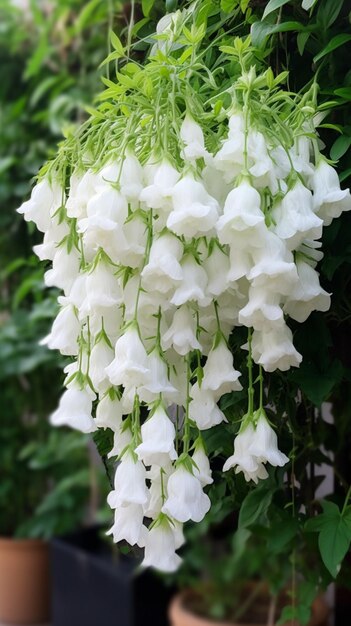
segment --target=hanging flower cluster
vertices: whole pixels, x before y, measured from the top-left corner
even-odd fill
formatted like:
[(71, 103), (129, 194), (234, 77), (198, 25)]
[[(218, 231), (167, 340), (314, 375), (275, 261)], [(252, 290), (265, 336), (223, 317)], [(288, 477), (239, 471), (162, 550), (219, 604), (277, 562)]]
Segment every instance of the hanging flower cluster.
[[(181, 560), (176, 551), (183, 543), (182, 525), (189, 520), (200, 522), (211, 507), (205, 487), (213, 482), (201, 432), (227, 420), (218, 403), (223, 395), (243, 389), (227, 340), (237, 326), (248, 327), (248, 342), (241, 347), (248, 352), (248, 408), (234, 442), (234, 452), (222, 469), (243, 473), (247, 481), (267, 478), (267, 465), (284, 466), (289, 458), (278, 449), (277, 437), (263, 409), (263, 372), (285, 371), (300, 364), (302, 358), (294, 346), (287, 318), (303, 323), (314, 310), (327, 311), (331, 296), (321, 287), (315, 266), (322, 256), (320, 240), (323, 228), (351, 206), (350, 191), (340, 189), (336, 170), (321, 156), (312, 122), (314, 110), (303, 101), (278, 100), (282, 93), (269, 72), (257, 77), (252, 69), (244, 72), (227, 91), (229, 106), (212, 106), (209, 113), (195, 90), (189, 94), (190, 76), (165, 70), (165, 57), (155, 58), (143, 70), (127, 68), (120, 86), (109, 81), (107, 97), (121, 98), (120, 108), (105, 106), (82, 131), (80, 137), (64, 147), (59, 159), (46, 169), (20, 212), (44, 234), (43, 243), (34, 249), (39, 258), (53, 262), (45, 275), (45, 284), (61, 289), (59, 313), (44, 344), (74, 358), (66, 370), (66, 389), (50, 421), (55, 425), (68, 425), (86, 433), (109, 427), (114, 433), (114, 444), (109, 456), (118, 458), (114, 489), (107, 499), (116, 516), (110, 532), (116, 542), (123, 540), (145, 548), (144, 564), (174, 572)], [(261, 405), (254, 407), (253, 364), (260, 366)], [(262, 106), (262, 90), (273, 96), (270, 104)]]

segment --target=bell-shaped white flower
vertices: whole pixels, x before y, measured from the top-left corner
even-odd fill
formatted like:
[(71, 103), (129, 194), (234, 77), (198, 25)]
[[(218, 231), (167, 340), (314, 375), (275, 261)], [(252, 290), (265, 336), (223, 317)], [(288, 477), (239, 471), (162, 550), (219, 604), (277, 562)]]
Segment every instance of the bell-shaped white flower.
[(170, 382), (168, 376), (167, 365), (160, 353), (158, 348), (154, 348), (148, 357), (147, 363), (148, 369), (148, 375), (146, 376), (145, 383), (140, 387), (138, 392), (141, 400), (147, 403), (150, 403), (158, 399), (161, 395), (166, 399), (172, 398), (177, 391)]
[(223, 421), (227, 421), (224, 414), (217, 405), (216, 400), (218, 396), (215, 392), (201, 388), (197, 382), (191, 387), (190, 394), (192, 399), (189, 406), (189, 416), (196, 424), (200, 430), (205, 430), (219, 424)]
[(149, 208), (155, 209), (164, 213), (168, 214), (172, 208), (172, 198), (173, 188), (180, 178), (180, 174), (168, 161), (164, 161), (156, 166), (151, 184), (148, 185), (142, 189), (139, 198), (140, 201), (145, 203)]
[(184, 145), (182, 152), (183, 158), (187, 161), (193, 162), (200, 158), (206, 158), (208, 155), (205, 145), (203, 132), (200, 125), (196, 123), (192, 117), (188, 114), (187, 114), (181, 125), (180, 131), (180, 135)]
[(255, 264), (251, 269), (247, 276), (248, 280), (254, 281), (255, 286), (267, 286), (271, 291), (275, 291), (280, 294), (287, 295), (290, 293), (291, 289), (298, 281), (298, 277), (296, 267), (291, 253), (287, 248), (284, 242), (274, 233), (267, 230), (261, 241), (261, 246), (252, 250), (252, 255)]
[(69, 226), (66, 220), (60, 222), (52, 217), (50, 226), (44, 235), (43, 242), (34, 246), (33, 247), (33, 252), (37, 255), (40, 260), (53, 260), (57, 249), (64, 239), (69, 233)]
[(90, 199), (96, 192), (96, 186), (99, 181), (98, 175), (90, 170), (81, 175), (77, 172), (71, 177), (70, 186), (70, 192), (66, 204), (67, 215), (71, 218), (82, 219), (87, 216), (87, 204)]
[(268, 327), (269, 329), (273, 324), (284, 323), (283, 311), (280, 305), (281, 300), (281, 296), (268, 286), (264, 285), (258, 286), (255, 284), (250, 286), (249, 291), (249, 296), (247, 304), (240, 310), (238, 318), (240, 323), (248, 327), (252, 327), (256, 330), (263, 330)]
[(113, 350), (104, 338), (100, 338), (93, 346), (90, 354), (89, 367), (89, 376), (92, 382), (94, 389), (99, 392), (104, 392), (110, 386), (107, 374), (106, 373), (106, 368), (110, 365), (114, 358), (114, 352)]
[(207, 275), (208, 281), (206, 292), (211, 296), (215, 298), (226, 292), (229, 287), (229, 281), (228, 276), (230, 268), (230, 262), (229, 257), (218, 245), (214, 245), (213, 249), (208, 257), (204, 261), (202, 265)]
[(192, 460), (195, 464), (193, 471), (194, 475), (200, 482), (203, 487), (213, 483), (212, 472), (210, 466), (209, 460), (204, 449), (202, 442), (198, 440), (195, 445), (195, 450), (192, 456)]
[(207, 283), (207, 276), (205, 271), (203, 268), (195, 259), (191, 254), (187, 254), (183, 259), (181, 265), (183, 274), (182, 279), (171, 300), (172, 305), (180, 306), (191, 301), (198, 302), (202, 306), (208, 306), (212, 300), (212, 298), (208, 296), (206, 291)]
[(164, 466), (169, 459), (174, 460), (178, 457), (174, 446), (175, 432), (175, 428), (163, 407), (159, 405), (151, 416), (141, 427), (141, 433), (142, 443), (138, 445), (135, 451), (138, 456), (139, 460), (143, 461), (146, 466), (155, 465)]
[(111, 397), (109, 393), (107, 393), (103, 398), (99, 400), (96, 410), (96, 414), (95, 423), (99, 428), (109, 428), (116, 432), (120, 429), (122, 422), (122, 405), (120, 400), (116, 397)]
[(223, 173), (224, 181), (231, 184), (235, 178), (242, 172), (244, 165), (244, 158), (245, 140), (243, 115), (240, 113), (234, 113), (229, 119), (229, 129), (228, 138), (223, 142), (222, 146), (215, 156), (214, 159), (214, 164), (217, 170)]
[(144, 261), (145, 250), (147, 239), (147, 231), (144, 220), (137, 214), (132, 214), (132, 218), (127, 220), (123, 227), (123, 233), (128, 246), (116, 251), (118, 258), (118, 263), (133, 268), (139, 268)]
[(272, 209), (271, 216), (274, 222), (273, 230), (281, 239), (285, 240), (289, 250), (295, 250), (302, 242), (305, 238), (318, 239), (322, 236), (323, 221), (313, 211), (312, 193), (299, 180), (284, 196), (280, 202)]
[(177, 235), (188, 238), (197, 237), (208, 234), (214, 227), (218, 218), (218, 204), (214, 197), (210, 196), (201, 182), (197, 181), (190, 175), (186, 175), (174, 186), (172, 194), (173, 204), (173, 210), (169, 215), (167, 221), (167, 227)]
[(108, 454), (108, 458), (121, 457), (132, 442), (132, 432), (130, 426), (130, 420), (121, 421), (121, 422), (118, 428), (114, 427), (114, 431), (113, 446)]
[(203, 378), (201, 386), (201, 390), (213, 392), (218, 400), (222, 395), (231, 391), (237, 391), (242, 389), (242, 386), (238, 380), (241, 374), (233, 366), (233, 357), (231, 351), (229, 350), (223, 337), (211, 350), (208, 355), (206, 363), (203, 370)]
[(41, 341), (41, 345), (46, 345), (51, 349), (59, 349), (62, 355), (77, 356), (78, 354), (78, 340), (81, 330), (81, 325), (77, 317), (75, 309), (72, 305), (65, 305), (60, 311), (54, 321), (50, 334)]
[(131, 453), (127, 451), (118, 465), (115, 473), (114, 484), (114, 490), (109, 493), (107, 501), (111, 508), (116, 508), (130, 504), (138, 504), (143, 506), (147, 504), (149, 499), (149, 494), (146, 485), (146, 470), (143, 464), (135, 458)]
[(171, 524), (165, 517), (161, 517), (160, 521), (157, 521), (148, 532), (145, 538), (145, 555), (142, 564), (143, 567), (153, 567), (164, 572), (171, 573), (177, 570), (181, 562), (181, 558), (176, 553), (176, 536)]
[(160, 514), (164, 502), (168, 479), (174, 470), (172, 463), (169, 457), (161, 468), (159, 465), (152, 465), (147, 472), (147, 478), (150, 482), (149, 492), (150, 498), (148, 505), (144, 510), (144, 516), (155, 520)]
[(254, 439), (255, 435), (255, 431), (252, 422), (244, 419), (241, 428), (234, 440), (234, 452), (232, 456), (228, 458), (223, 467), (223, 471), (227, 471), (235, 467), (235, 474), (242, 472), (247, 482), (252, 480), (257, 484), (259, 479), (264, 479), (268, 477), (267, 471), (263, 464), (250, 452), (250, 446)]
[(110, 365), (106, 368), (106, 372), (112, 384), (117, 385), (132, 386), (144, 384), (146, 375), (149, 373), (148, 366), (148, 361), (147, 354), (136, 327), (133, 325), (128, 327), (122, 335), (117, 341), (115, 347), (115, 358)]
[(311, 184), (314, 194), (313, 199), (314, 209), (317, 214), (324, 222), (325, 226), (329, 225), (333, 219), (339, 217), (342, 212), (351, 210), (351, 197), (349, 188), (342, 191), (336, 170), (332, 166), (327, 163), (325, 159), (321, 158), (316, 168), (311, 180)]
[(298, 367), (302, 361), (302, 357), (295, 348), (292, 342), (292, 332), (285, 323), (271, 327), (273, 328), (262, 331), (253, 330), (252, 339), (252, 353), (254, 361), (258, 364), (262, 365), (266, 372), (272, 372), (278, 369), (282, 371), (286, 371), (292, 367)]
[(44, 279), (46, 286), (51, 287), (53, 286), (63, 290), (65, 295), (68, 295), (79, 273), (80, 261), (80, 256), (78, 251), (74, 246), (69, 253), (65, 245), (61, 245), (57, 250), (54, 256), (52, 268), (46, 271), (44, 275)]
[(196, 324), (195, 319), (188, 307), (184, 305), (175, 311), (172, 323), (167, 331), (161, 336), (161, 341), (163, 349), (166, 350), (172, 346), (178, 354), (184, 356), (193, 350), (201, 350), (201, 345), (196, 337)]
[(250, 237), (257, 237), (264, 225), (264, 215), (261, 209), (261, 200), (259, 192), (244, 179), (241, 183), (230, 192), (226, 200), (223, 214), (219, 219), (216, 226), (220, 243), (232, 243), (234, 236), (249, 230)]
[(297, 321), (301, 323), (305, 321), (314, 310), (325, 312), (329, 310), (331, 302), (330, 295), (321, 286), (319, 280), (319, 274), (306, 262), (301, 258), (297, 257), (296, 263), (299, 279), (299, 281), (289, 295), (284, 306), (284, 312)]
[(137, 157), (131, 152), (127, 152), (126, 156), (123, 162), (120, 177), (120, 186), (122, 195), (130, 202), (138, 200), (143, 187), (143, 169)]
[(273, 466), (277, 466), (281, 467), (288, 463), (289, 459), (286, 455), (279, 451), (278, 447), (277, 436), (275, 432), (268, 422), (264, 409), (260, 409), (253, 414), (256, 421), (256, 426), (253, 437), (248, 449), (249, 454), (255, 457), (258, 463), (268, 463)]
[(153, 240), (151, 248), (148, 262), (141, 272), (142, 279), (142, 284), (145, 289), (151, 291), (155, 290), (163, 293), (167, 293), (178, 285), (181, 281), (183, 277), (183, 271), (179, 262), (183, 254), (183, 246), (180, 240), (176, 237), (170, 234), (165, 234)]
[(50, 423), (55, 426), (60, 426), (65, 425), (85, 433), (94, 432), (97, 428), (94, 420), (92, 417), (92, 403), (95, 396), (89, 389), (82, 389), (72, 384), (64, 393), (60, 399), (58, 408), (50, 415)]
[(51, 217), (55, 212), (64, 202), (64, 195), (62, 187), (56, 182), (51, 183), (48, 179), (43, 179), (36, 184), (32, 191), (30, 199), (22, 204), (17, 210), (17, 212), (23, 215), (26, 221), (33, 221), (36, 225), (39, 231), (44, 232), (48, 231), (51, 226)]
[(109, 263), (103, 260), (99, 260), (93, 268), (87, 275), (86, 280), (86, 297), (81, 309), (87, 316), (93, 311), (100, 308), (106, 308), (121, 303), (121, 290), (119, 281), (115, 274), (115, 268)]
[(196, 522), (200, 522), (209, 510), (211, 505), (209, 497), (203, 492), (200, 480), (189, 471), (181, 464), (176, 468), (174, 472), (169, 478), (167, 486), (168, 496), (162, 509), (162, 512), (178, 521), (183, 523), (191, 519)]
[(116, 508), (113, 525), (106, 534), (109, 535), (113, 534), (113, 541), (116, 543), (123, 540), (127, 541), (132, 546), (136, 545), (144, 546), (146, 534), (146, 528), (143, 524), (143, 507), (139, 504), (130, 504)]

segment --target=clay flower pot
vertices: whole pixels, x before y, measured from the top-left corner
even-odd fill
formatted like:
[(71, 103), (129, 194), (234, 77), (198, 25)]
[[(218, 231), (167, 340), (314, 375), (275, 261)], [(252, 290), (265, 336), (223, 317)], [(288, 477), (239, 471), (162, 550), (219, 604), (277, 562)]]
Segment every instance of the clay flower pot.
[(49, 620), (50, 608), (50, 583), (49, 550), (47, 543), (40, 540), (14, 539), (0, 538), (0, 622), (11, 624), (23, 624), (44, 623)]
[[(266, 626), (267, 621), (251, 622), (247, 621), (241, 622), (215, 621), (195, 614), (191, 612), (191, 608), (186, 608), (191, 605), (191, 600), (195, 597), (191, 589), (180, 593), (175, 596), (170, 604), (169, 613), (170, 622), (171, 626)], [(329, 613), (329, 609), (322, 597), (317, 597), (313, 604), (312, 611), (312, 615), (308, 626), (326, 626), (326, 621)], [(293, 626), (291, 621), (283, 626)]]

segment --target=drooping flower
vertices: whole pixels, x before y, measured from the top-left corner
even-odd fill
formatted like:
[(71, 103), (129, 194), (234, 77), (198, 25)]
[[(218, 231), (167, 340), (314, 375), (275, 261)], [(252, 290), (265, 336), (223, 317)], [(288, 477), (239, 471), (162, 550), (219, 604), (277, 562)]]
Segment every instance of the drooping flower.
[(158, 465), (164, 467), (169, 459), (174, 460), (178, 457), (174, 447), (175, 429), (173, 424), (162, 406), (163, 405), (159, 405), (151, 416), (141, 427), (141, 433), (142, 443), (138, 445), (135, 451), (139, 459), (143, 461), (147, 466), (152, 465)]
[(181, 558), (176, 554), (175, 550), (177, 549), (176, 534), (172, 527), (172, 525), (164, 516), (160, 521), (155, 524), (148, 532), (145, 538), (145, 555), (142, 564), (143, 567), (154, 567), (161, 571), (171, 573), (177, 570), (181, 562)]
[(162, 509), (162, 512), (180, 522), (185, 522), (191, 519), (196, 522), (201, 521), (210, 509), (210, 498), (203, 492), (200, 480), (186, 469), (183, 465), (180, 465), (169, 478), (167, 486), (168, 496)]
[(61, 397), (58, 408), (51, 414), (50, 419), (51, 424), (58, 426), (65, 425), (85, 433), (93, 432), (98, 429), (92, 416), (92, 403), (95, 396), (92, 391), (86, 388), (79, 388), (73, 383), (64, 393)]

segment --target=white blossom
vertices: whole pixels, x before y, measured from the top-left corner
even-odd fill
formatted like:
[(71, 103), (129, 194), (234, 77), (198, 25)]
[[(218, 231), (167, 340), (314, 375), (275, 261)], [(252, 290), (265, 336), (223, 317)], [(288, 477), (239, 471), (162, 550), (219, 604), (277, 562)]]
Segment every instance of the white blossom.
[(200, 480), (191, 473), (181, 464), (168, 479), (167, 490), (168, 496), (162, 509), (162, 512), (180, 522), (185, 522), (191, 519), (196, 522), (201, 521), (210, 509), (210, 500), (207, 495), (203, 492)]
[(90, 390), (77, 387), (73, 385), (66, 390), (60, 399), (58, 408), (51, 414), (50, 419), (51, 424), (58, 426), (65, 425), (85, 433), (94, 432), (97, 428), (94, 420), (92, 417), (92, 403), (95, 396)]

